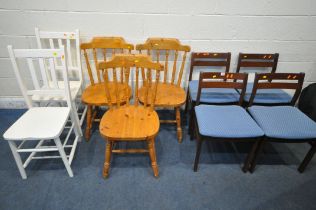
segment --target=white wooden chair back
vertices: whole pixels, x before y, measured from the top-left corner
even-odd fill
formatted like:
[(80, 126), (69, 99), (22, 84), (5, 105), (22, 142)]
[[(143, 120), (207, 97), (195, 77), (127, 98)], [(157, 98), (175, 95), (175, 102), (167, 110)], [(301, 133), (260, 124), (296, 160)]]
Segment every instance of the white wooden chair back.
[[(73, 32), (58, 32), (42, 31), (38, 29), (40, 28), (35, 28), (35, 31), (38, 48), (43, 49), (52, 49), (61, 48), (61, 46), (65, 46), (65, 51), (67, 55), (67, 63), (71, 78), (74, 76), (71, 75), (75, 74), (74, 77), (79, 77), (82, 85), (83, 81), (83, 75), (81, 66), (80, 43), (80, 34), (78, 28)], [(60, 67), (61, 61), (54, 57), (54, 61), (57, 70), (60, 70), (61, 66)]]
[[(29, 109), (32, 107), (32, 95), (51, 96), (60, 96), (65, 98), (68, 106), (73, 109), (71, 100), (71, 96), (69, 84), (68, 73), (65, 51), (63, 46), (59, 49), (13, 49), (12, 46), (8, 46), (9, 55), (11, 60), (14, 71), (16, 77), (23, 96)], [(33, 84), (33, 88), (27, 87), (24, 79), (21, 74), (21, 70), (17, 62), (21, 60), (26, 60)], [(60, 59), (61, 63), (59, 66), (62, 71), (63, 87), (59, 87), (61, 86), (57, 79), (56, 63), (53, 61), (56, 59)], [(39, 65), (33, 65), (37, 63)]]

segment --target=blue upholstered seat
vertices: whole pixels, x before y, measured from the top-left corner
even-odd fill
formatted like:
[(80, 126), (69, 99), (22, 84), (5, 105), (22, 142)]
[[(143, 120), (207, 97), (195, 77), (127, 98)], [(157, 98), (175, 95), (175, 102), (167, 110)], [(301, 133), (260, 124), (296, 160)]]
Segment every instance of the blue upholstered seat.
[(195, 111), (200, 134), (205, 136), (223, 138), (246, 138), (259, 137), (265, 135), (261, 129), (246, 111), (242, 107), (233, 105), (226, 106), (208, 105), (200, 105), (195, 107)]
[[(290, 103), (292, 98), (292, 96), (283, 90), (281, 89), (258, 89), (254, 99), (254, 103), (269, 104), (288, 103)], [(247, 84), (246, 93), (243, 99), (247, 102), (249, 102), (254, 84), (253, 83), (249, 83)]]
[(316, 123), (309, 118), (303, 113), (295, 107), (287, 106), (277, 106), (273, 107), (259, 106), (253, 106), (248, 109), (250, 113), (264, 132), (267, 137), (285, 139), (305, 139), (316, 138)]
[[(231, 103), (238, 102), (240, 97), (239, 93), (234, 89), (218, 88), (208, 88), (206, 89), (202, 89), (200, 101), (202, 103), (215, 103), (213, 104), (220, 103)], [(189, 82), (189, 88), (190, 96), (193, 101), (196, 101), (198, 89), (199, 81), (195, 80), (193, 80)]]

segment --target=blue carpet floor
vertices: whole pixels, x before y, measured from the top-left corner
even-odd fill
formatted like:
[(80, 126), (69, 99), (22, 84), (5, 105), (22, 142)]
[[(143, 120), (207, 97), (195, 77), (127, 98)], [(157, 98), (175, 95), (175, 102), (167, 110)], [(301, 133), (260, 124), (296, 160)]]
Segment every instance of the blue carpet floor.
[[(232, 144), (228, 143), (207, 143), (203, 144), (199, 169), (196, 173), (192, 171), (196, 145), (194, 141), (190, 141), (187, 133), (186, 123), (184, 119), (184, 139), (182, 144), (177, 143), (175, 128), (171, 125), (162, 125), (156, 141), (156, 146), (160, 175), (158, 179), (153, 177), (149, 159), (147, 155), (115, 155), (112, 160), (110, 175), (106, 180), (102, 178), (102, 171), (105, 144), (98, 131), (96, 125), (90, 142), (82, 141), (79, 145), (72, 166), (75, 177), (69, 178), (61, 159), (45, 160), (33, 160), (26, 169), (28, 180), (22, 180), (19, 173), (8, 145), (2, 138), (3, 132), (26, 110), (0, 110), (0, 209), (10, 210), (24, 209), (50, 209), (54, 210), (59, 209), (96, 209), (133, 209), (137, 210), (144, 209), (148, 210), (153, 209), (261, 209), (316, 209), (316, 156), (302, 175), (297, 172), (297, 167), (309, 148), (306, 144), (267, 144), (263, 150), (263, 154), (259, 158), (255, 174), (243, 173), (240, 168), (251, 145), (247, 143)], [(168, 111), (160, 112), (161, 117), (167, 116)], [(135, 145), (124, 145), (119, 147), (130, 147)], [(144, 146), (138, 143), (137, 147)]]

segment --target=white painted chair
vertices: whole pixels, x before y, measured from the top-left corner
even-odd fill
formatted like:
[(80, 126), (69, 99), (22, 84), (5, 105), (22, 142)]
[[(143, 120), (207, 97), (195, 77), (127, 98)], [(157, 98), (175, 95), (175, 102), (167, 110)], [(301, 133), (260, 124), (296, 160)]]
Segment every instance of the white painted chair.
[[(23, 179), (27, 178), (25, 169), (32, 159), (61, 158), (65, 166), (70, 177), (74, 177), (71, 167), (78, 141), (82, 138), (77, 112), (71, 110), (75, 109), (72, 99), (68, 79), (68, 74), (66, 61), (66, 57), (63, 46), (59, 49), (13, 49), (12, 46), (8, 46), (8, 49), (14, 72), (18, 82), (20, 89), (29, 109), (5, 132), (3, 136), (8, 142), (21, 175)], [(67, 103), (67, 107), (37, 107), (33, 106), (34, 102), (34, 95), (46, 97), (54, 96), (59, 97), (64, 97)], [(33, 88), (29, 88), (25, 80), (26, 76), (22, 75), (19, 65), (23, 60), (27, 62), (32, 80), (34, 84)], [(57, 75), (54, 59), (60, 59), (63, 82), (62, 87), (58, 85), (62, 82), (57, 80)], [(44, 152), (59, 152), (59, 156), (36, 156), (36, 154)], [(31, 153), (23, 163), (21, 158), (20, 153)], [(65, 127), (70, 117), (71, 126), (68, 128)], [(37, 141), (38, 143), (34, 146), (30, 141)], [(69, 155), (66, 155), (65, 149), (70, 150)], [(52, 140), (55, 142), (55, 145), (49, 144)], [(47, 62), (50, 68), (46, 68), (45, 63)], [(61, 141), (61, 135), (63, 138), (65, 133), (64, 141)], [(51, 77), (51, 82), (48, 81), (48, 77)], [(74, 141), (70, 140), (74, 136)], [(30, 144), (32, 144), (33, 148), (30, 148)], [(75, 135), (71, 135), (73, 131)], [(62, 131), (69, 131), (67, 133)]]
[[(85, 87), (83, 74), (81, 66), (80, 41), (80, 34), (78, 28), (73, 32), (60, 32), (42, 31), (38, 29), (40, 28), (35, 28), (35, 31), (38, 48), (43, 49), (54, 49), (62, 47), (60, 46), (65, 46), (65, 52), (67, 56), (67, 61), (69, 74), (69, 83), (71, 92), (73, 99), (79, 98)], [(82, 112), (79, 112), (79, 108), (81, 103), (81, 99), (78, 100), (79, 104), (77, 110), (80, 117), (80, 125), (82, 125), (87, 111), (87, 107), (85, 106)], [(49, 100), (60, 101), (64, 100), (56, 97), (45, 98), (36, 96), (33, 100), (42, 101)], [(57, 71), (60, 71), (62, 67), (60, 60), (54, 58), (54, 61)], [(60, 82), (63, 83), (63, 81)]]

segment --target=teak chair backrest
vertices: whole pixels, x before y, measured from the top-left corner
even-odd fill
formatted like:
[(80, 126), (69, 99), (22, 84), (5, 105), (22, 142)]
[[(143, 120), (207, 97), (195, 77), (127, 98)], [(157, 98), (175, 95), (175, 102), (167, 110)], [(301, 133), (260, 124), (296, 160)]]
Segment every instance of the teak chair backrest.
[(269, 72), (273, 73), (276, 71), (278, 62), (279, 55), (278, 53), (272, 54), (261, 54), (243, 53), (239, 53), (238, 63), (237, 66), (236, 73), (239, 73), (242, 67), (244, 69), (242, 70), (247, 70), (247, 68), (250, 70), (254, 70), (249, 68), (271, 68), (271, 71)]
[[(299, 96), (303, 85), (305, 74), (306, 73), (257, 73), (255, 76), (254, 84), (248, 106), (252, 106), (258, 89), (290, 89), (295, 90), (295, 92), (290, 103), (290, 105), (295, 105), (295, 103)], [(278, 80), (274, 83), (273, 80)]]
[[(174, 58), (172, 70), (172, 74), (171, 78), (170, 83), (179, 86), (181, 85), (182, 76), (183, 76), (187, 53), (190, 52), (190, 46), (184, 45), (182, 45), (178, 39), (172, 38), (148, 38), (144, 44), (137, 44), (136, 46), (136, 50), (139, 50), (140, 55), (143, 51), (147, 51), (147, 56), (151, 56), (156, 58), (156, 62), (158, 63), (160, 62), (161, 52), (165, 52), (164, 73), (163, 82), (165, 83), (169, 83), (168, 76), (169, 67), (168, 66), (169, 62), (169, 58), (171, 54), (174, 54)], [(176, 74), (178, 69), (177, 66), (178, 58), (181, 53), (183, 54), (181, 63), (180, 68), (178, 74), (177, 81), (176, 78)]]
[(239, 100), (238, 105), (242, 105), (246, 89), (248, 77), (248, 74), (242, 73), (232, 73), (210, 72), (201, 72), (200, 74), (199, 81), (199, 85), (196, 102), (196, 105), (199, 105), (200, 100), (201, 92), (203, 88), (219, 88), (236, 89), (240, 89), (241, 91), (240, 97)]
[[(155, 101), (160, 72), (164, 70), (163, 64), (156, 63), (151, 60), (149, 56), (145, 55), (137, 55), (131, 54), (127, 55), (119, 54), (114, 56), (112, 60), (105, 62), (100, 62), (98, 68), (103, 75), (104, 79), (105, 91), (107, 99), (109, 103), (110, 108), (121, 107), (121, 97), (125, 98), (124, 105), (129, 107), (129, 102), (130, 98), (128, 88), (127, 88), (130, 78), (130, 71), (135, 71), (135, 81), (136, 85), (134, 91), (134, 105), (137, 106), (139, 105), (138, 93), (140, 86), (140, 81), (143, 81), (143, 85), (145, 86), (145, 95), (144, 106), (149, 108), (153, 110)], [(114, 82), (114, 93), (117, 103), (115, 104), (112, 103), (110, 89), (108, 88), (109, 82)], [(153, 74), (155, 76), (154, 83), (153, 91), (149, 90), (151, 86)], [(119, 90), (119, 84), (123, 81), (125, 91)], [(123, 71), (123, 76), (119, 82), (118, 76)], [(111, 73), (113, 76), (112, 81), (110, 78)], [(147, 96), (152, 93), (151, 97)]]
[[(32, 100), (32, 95), (51, 96), (62, 96), (66, 98), (67, 104), (70, 107), (72, 107), (71, 96), (69, 84), (68, 73), (67, 68), (66, 57), (63, 46), (59, 49), (13, 49), (12, 46), (8, 46), (9, 54), (15, 75), (17, 79), (20, 89), (28, 107), (29, 108), (33, 107)], [(22, 60), (26, 61), (29, 69), (33, 84), (33, 88), (27, 86), (25, 80), (25, 76), (23, 77), (21, 73), (22, 71), (18, 64), (18, 60)], [(57, 77), (56, 66), (54, 60), (55, 59), (60, 59), (61, 61), (62, 75), (64, 83), (60, 88)], [(48, 66), (44, 65), (48, 62)]]
[[(120, 54), (129, 53), (129, 55), (134, 48), (134, 45), (125, 42), (125, 40), (121, 37), (94, 37), (91, 42), (87, 43), (82, 43), (81, 46), (81, 50), (83, 50), (84, 55), (86, 64), (91, 85), (92, 85), (103, 82), (101, 80), (102, 78), (101, 73), (98, 69), (99, 65), (98, 54), (101, 50), (102, 56), (102, 60), (105, 61), (109, 60), (114, 55), (118, 53)], [(89, 58), (90, 57), (93, 56), (92, 60), (94, 61), (95, 67), (95, 73), (97, 77), (97, 82), (95, 82)], [(90, 52), (90, 56), (88, 54), (88, 52)], [(123, 78), (121, 72), (121, 78)]]
[(191, 55), (190, 71), (189, 76), (189, 81), (193, 80), (192, 79), (192, 75), (194, 70), (194, 67), (199, 67), (203, 66), (212, 67), (223, 67), (225, 68), (225, 72), (228, 73), (230, 68), (231, 57), (231, 53), (229, 52), (225, 53), (213, 52), (193, 52)]

